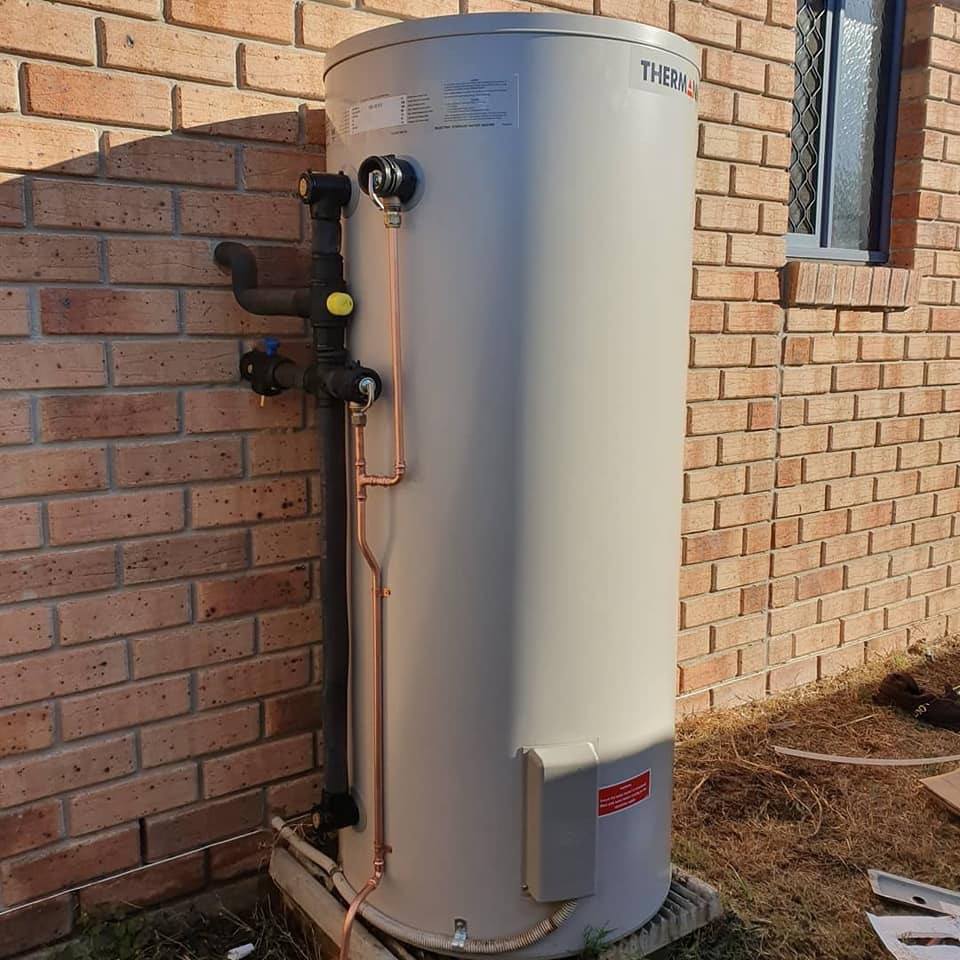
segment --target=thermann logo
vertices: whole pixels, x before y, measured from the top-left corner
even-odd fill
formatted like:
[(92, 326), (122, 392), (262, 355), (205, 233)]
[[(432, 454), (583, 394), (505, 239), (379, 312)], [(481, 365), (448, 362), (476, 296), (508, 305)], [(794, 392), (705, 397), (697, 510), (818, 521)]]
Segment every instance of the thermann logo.
[(696, 101), (698, 97), (698, 81), (694, 74), (652, 59), (635, 56), (631, 58), (630, 71), (630, 85), (634, 88), (654, 87), (676, 92)]

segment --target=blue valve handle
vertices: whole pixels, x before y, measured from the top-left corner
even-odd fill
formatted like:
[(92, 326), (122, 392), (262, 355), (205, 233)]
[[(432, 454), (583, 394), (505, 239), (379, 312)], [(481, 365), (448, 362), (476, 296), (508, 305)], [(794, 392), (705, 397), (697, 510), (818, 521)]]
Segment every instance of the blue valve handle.
[(264, 341), (266, 355), (271, 357), (276, 355), (279, 345), (279, 340), (274, 337), (266, 337)]

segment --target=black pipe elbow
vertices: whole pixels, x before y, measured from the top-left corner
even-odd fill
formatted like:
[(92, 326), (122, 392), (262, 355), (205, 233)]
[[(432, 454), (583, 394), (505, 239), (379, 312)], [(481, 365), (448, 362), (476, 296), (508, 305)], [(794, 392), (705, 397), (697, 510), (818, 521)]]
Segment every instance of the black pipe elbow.
[(310, 206), (314, 219), (326, 219), (339, 221), (342, 209), (349, 203), (352, 191), (350, 178), (341, 173), (326, 173), (313, 171), (308, 169), (299, 176), (297, 191), (302, 202)]
[(243, 243), (227, 241), (218, 244), (214, 250), (214, 259), (221, 266), (231, 270), (233, 293), (240, 306), (251, 313), (261, 315), (284, 315), (310, 317), (310, 288), (262, 288), (258, 286), (258, 272), (255, 258), (252, 251)]

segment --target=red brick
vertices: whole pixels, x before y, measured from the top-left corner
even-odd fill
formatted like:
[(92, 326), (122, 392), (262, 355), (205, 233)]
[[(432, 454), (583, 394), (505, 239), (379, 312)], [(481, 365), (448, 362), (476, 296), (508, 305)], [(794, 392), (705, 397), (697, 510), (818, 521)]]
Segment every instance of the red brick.
[(0, 390), (36, 388), (79, 387), (102, 386), (106, 384), (102, 346), (92, 343), (68, 344), (32, 343), (0, 343)]
[(299, 240), (301, 209), (288, 197), (231, 194), (221, 195), (198, 191), (184, 191), (180, 197), (180, 219), (184, 234), (287, 240)]
[(289, 818), (310, 812), (314, 806), (320, 802), (323, 786), (323, 774), (316, 773), (285, 782), (267, 788), (267, 805), (269, 814)]
[(0, 49), (25, 56), (46, 57), (83, 64), (94, 64), (96, 57), (93, 33), (93, 19), (90, 14), (64, 7), (53, 7), (47, 3), (36, 0), (0, 0), (0, 20), (4, 28), (0, 38)]
[(737, 19), (729, 14), (706, 8), (701, 4), (683, 0), (675, 0), (673, 14), (673, 29), (682, 36), (695, 42), (706, 42), (712, 46), (727, 47), (735, 47), (737, 37)]
[(189, 30), (182, 30), (154, 23), (107, 19), (100, 18), (97, 29), (102, 66), (148, 74), (188, 79), (202, 80), (230, 85), (234, 82), (236, 67), (236, 44), (227, 38)]
[(291, 472), (316, 471), (320, 469), (320, 458), (319, 437), (316, 430), (311, 429), (294, 433), (272, 434), (258, 434), (249, 438), (248, 447), (250, 474), (254, 476)]
[(27, 397), (6, 399), (0, 407), (0, 445), (9, 445), (21, 443), (29, 443), (32, 437), (30, 402)]
[(107, 176), (120, 179), (225, 187), (233, 187), (236, 182), (236, 162), (237, 148), (231, 145), (183, 138), (147, 136), (141, 132), (114, 130), (104, 136), (105, 170)]
[(789, 663), (771, 670), (768, 679), (770, 693), (776, 693), (815, 681), (818, 677), (818, 667), (816, 657)]
[(119, 386), (133, 386), (194, 383), (231, 382), (238, 378), (239, 356), (236, 341), (131, 341), (114, 343), (112, 353), (114, 383)]
[(167, 0), (167, 19), (171, 22), (210, 31), (289, 42), (293, 41), (291, 10), (288, 0), (233, 0), (227, 5), (215, 0)]
[(67, 936), (73, 928), (74, 905), (72, 895), (46, 900), (34, 906), (0, 916), (0, 956), (7, 957), (17, 955)]
[(40, 397), (38, 403), (40, 430), (42, 440), (49, 441), (150, 435), (154, 434), (175, 433), (180, 425), (176, 394), (167, 392), (139, 394), (132, 393), (53, 396)]
[(48, 800), (37, 804), (0, 815), (0, 859), (5, 859), (20, 853), (45, 846), (61, 838), (63, 834), (61, 819), (61, 806), (59, 800)]
[(181, 760), (220, 752), (258, 740), (260, 733), (260, 705), (251, 703), (149, 726), (140, 731), (142, 765), (147, 768)]
[(182, 529), (184, 524), (183, 494), (178, 490), (91, 497), (55, 501), (48, 504), (49, 541), (53, 546), (168, 532)]
[(314, 761), (313, 733), (307, 733), (279, 741), (273, 741), (209, 759), (203, 763), (204, 797), (216, 798), (243, 788), (283, 779), (310, 769)]
[(204, 852), (199, 852), (168, 863), (152, 865), (142, 871), (84, 889), (79, 894), (80, 909), (85, 913), (103, 912), (105, 908), (140, 908), (182, 897), (198, 891), (204, 887), (206, 880), (206, 862)]
[(396, 22), (391, 18), (380, 16), (360, 10), (346, 9), (326, 4), (309, 3), (301, 5), (299, 9), (299, 30), (304, 46), (327, 50), (345, 39), (367, 30)]
[(298, 317), (258, 316), (248, 313), (240, 307), (231, 291), (209, 290), (197, 290), (184, 293), (185, 332), (195, 335), (223, 335), (246, 336), (270, 333), (278, 336), (289, 335), (299, 336), (303, 334), (304, 320)]
[(115, 552), (112, 546), (92, 549), (52, 553), (43, 553), (0, 560), (0, 603), (14, 602), (105, 589), (116, 583)]
[(162, 290), (126, 291), (103, 289), (69, 288), (51, 288), (40, 291), (41, 328), (45, 334), (144, 334), (175, 333), (177, 329), (177, 301), (175, 292)]
[(26, 289), (20, 288), (0, 288), (0, 336), (27, 336), (30, 331), (29, 302)]
[[(179, 84), (175, 96), (175, 125), (177, 130), (190, 133), (293, 144), (297, 142), (299, 129), (298, 101), (238, 91), (191, 84)], [(281, 0), (286, 7), (288, 0)]]
[(739, 128), (730, 125), (712, 124), (702, 124), (700, 130), (700, 156), (706, 158), (747, 162), (756, 164), (761, 162), (763, 151), (763, 135), (758, 131)]
[(246, 575), (228, 579), (197, 581), (196, 588), (197, 620), (211, 620), (306, 602), (310, 595), (309, 570), (304, 566)]
[(40, 512), (40, 505), (35, 503), (28, 504), (6, 505), (0, 506), (0, 552), (26, 549), (41, 546), (42, 536)]
[(196, 765), (188, 764), (152, 773), (140, 773), (135, 778), (84, 791), (72, 796), (67, 804), (71, 836), (81, 835), (183, 806), (198, 800), (198, 781)]
[(52, 704), (39, 704), (8, 711), (0, 712), (0, 757), (39, 750), (52, 745), (54, 734)]
[(773, 26), (769, 26), (748, 20), (741, 20), (738, 48), (747, 53), (769, 59), (779, 60), (792, 64), (794, 60), (796, 39), (794, 30)]
[(62, 736), (66, 740), (76, 739), (187, 713), (190, 708), (190, 682), (187, 676), (176, 676), (122, 686), (101, 692), (86, 694), (61, 701), (60, 706)]
[(185, 284), (189, 285), (218, 284), (222, 282), (222, 275), (213, 260), (208, 244), (198, 240), (175, 239), (117, 238), (107, 240), (108, 272), (110, 282), (125, 284)]
[(162, 15), (161, 0), (64, 0), (72, 5), (90, 8), (115, 13), (129, 14), (135, 17), (141, 17), (149, 19), (157, 19)]
[(0, 58), (0, 112), (9, 112), (18, 110), (18, 86), (17, 63), (7, 58)]
[[(307, 169), (323, 169), (325, 165), (325, 154), (321, 151), (305, 151), (268, 146), (246, 145), (243, 150), (241, 179), (246, 189), (250, 190), (283, 193), (288, 195), (296, 186), (300, 173)], [(349, 11), (335, 10), (336, 14), (344, 14)]]
[(699, 661), (683, 664), (680, 669), (680, 688), (683, 693), (700, 688), (713, 686), (722, 681), (736, 675), (738, 668), (738, 656), (735, 650), (709, 656)]
[[(454, 14), (458, 13), (458, 5), (455, 0), (370, 0), (364, 3), (364, 7), (383, 13), (401, 17), (429, 17)], [(589, 10), (588, 0), (562, 0), (555, 5), (582, 11)]]
[(0, 766), (0, 808), (11, 807), (130, 774), (135, 768), (134, 739), (131, 734), (62, 750), (55, 754), (21, 759)]
[(4, 657), (47, 649), (52, 646), (54, 636), (50, 608), (43, 606), (25, 606), (0, 612), (0, 657)]
[(267, 699), (264, 703), (264, 733), (266, 737), (271, 737), (316, 730), (320, 725), (323, 698), (321, 690), (315, 686), (288, 694)]
[[(22, 227), (25, 222), (25, 208), (23, 184), (23, 178), (4, 174), (0, 174), (0, 226), (11, 226)], [(2, 100), (2, 87), (0, 87), (0, 100)], [(0, 67), (4, 61), (0, 60)]]
[(275, 524), (255, 528), (252, 532), (252, 542), (253, 564), (258, 565), (275, 564), (321, 556), (321, 528), (319, 520), (309, 519), (291, 523)]
[(247, 536), (244, 530), (219, 534), (199, 534), (125, 544), (123, 550), (124, 583), (131, 584), (195, 576), (199, 574), (233, 571), (247, 567)]
[(306, 99), (322, 100), (324, 95), (323, 71), (324, 67), (324, 57), (304, 52), (295, 52), (289, 49), (263, 44), (243, 43), (241, 47), (239, 66), (240, 85), (251, 89), (280, 94)]
[(211, 878), (216, 881), (225, 881), (249, 874), (263, 872), (268, 865), (273, 844), (273, 836), (270, 830), (264, 830), (254, 836), (239, 838), (210, 850), (210, 868)]
[(187, 584), (131, 590), (96, 597), (65, 601), (59, 607), (61, 642), (66, 645), (145, 631), (185, 623), (189, 617), (189, 597)]
[(147, 860), (156, 860), (198, 847), (204, 844), (247, 831), (261, 824), (264, 816), (263, 801), (260, 790), (211, 803), (205, 803), (176, 813), (147, 818), (146, 825)]
[(0, 864), (0, 878), (6, 903), (14, 904), (33, 899), (82, 882), (129, 868), (140, 862), (139, 829), (135, 824), (92, 837), (64, 844), (56, 849)]
[(194, 528), (200, 528), (302, 516), (306, 513), (306, 488), (303, 478), (288, 478), (212, 486), (198, 487), (191, 491), (191, 516)]
[(264, 614), (259, 619), (259, 632), (260, 648), (263, 652), (301, 646), (320, 641), (320, 610), (318, 605), (310, 605), (291, 610)]
[(24, 111), (36, 115), (166, 130), (171, 127), (171, 96), (169, 84), (161, 80), (131, 75), (84, 71), (49, 64), (27, 63), (23, 66), (25, 100)]
[(93, 174), (97, 169), (97, 137), (94, 129), (12, 115), (0, 117), (0, 169), (20, 171), (42, 170), (47, 173)]
[[(25, 281), (76, 281), (95, 282), (100, 279), (99, 245), (96, 239), (79, 236), (69, 236), (7, 234), (0, 236), (0, 280)], [(96, 345), (83, 345), (89, 351)], [(0, 118), (0, 137), (2, 137), (2, 118)]]
[(134, 486), (222, 479), (239, 476), (242, 471), (241, 460), (241, 444), (238, 438), (178, 441), (174, 442), (119, 445), (114, 452), (115, 481), (121, 486)]
[(131, 641), (131, 653), (133, 676), (139, 678), (181, 671), (249, 656), (254, 652), (254, 634), (252, 621), (241, 621), (234, 623), (203, 626), (196, 625), (141, 637)]
[(267, 400), (263, 406), (259, 406), (259, 398), (248, 388), (243, 389), (190, 391), (185, 395), (185, 420), (188, 433), (200, 433), (285, 427), (292, 428), (303, 426), (303, 399), (294, 391)]
[(126, 679), (127, 673), (123, 645), (115, 643), (98, 645), (75, 651), (56, 651), (16, 661), (0, 663), (0, 689), (4, 690), (2, 701), (6, 705), (25, 703), (117, 683)]
[(171, 233), (173, 226), (173, 196), (170, 190), (151, 187), (132, 187), (38, 179), (32, 182), (33, 214), (36, 226), (155, 233)]
[(198, 671), (196, 695), (198, 708), (203, 710), (226, 705), (240, 701), (256, 699), (272, 693), (277, 693), (305, 686), (310, 680), (309, 651), (299, 650), (294, 652), (276, 654), (213, 667)]

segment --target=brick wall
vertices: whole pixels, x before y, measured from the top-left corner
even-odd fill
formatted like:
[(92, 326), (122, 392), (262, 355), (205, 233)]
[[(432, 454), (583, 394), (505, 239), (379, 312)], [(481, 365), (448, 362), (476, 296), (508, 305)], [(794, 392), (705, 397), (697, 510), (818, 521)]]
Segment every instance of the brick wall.
[[(0, 909), (261, 827), (270, 812), (301, 812), (317, 794), (318, 608), (315, 561), (320, 506), (312, 477), (317, 455), (308, 406), (293, 393), (259, 406), (234, 375), (244, 344), (273, 332), (295, 356), (308, 347), (301, 320), (252, 318), (238, 310), (210, 256), (216, 239), (239, 236), (254, 243), (266, 282), (297, 283), (304, 275), (305, 220), (289, 189), (300, 169), (323, 164), (322, 51), (351, 34), (404, 17), (457, 12), (459, 0), (370, 0), (358, 8), (300, 0), (0, 0), (0, 674)], [(960, 529), (955, 529), (960, 432), (960, 48), (955, 11), (924, 0), (909, 3), (890, 269), (784, 264), (795, 0), (596, 0), (596, 12), (671, 27), (703, 47), (703, 75), (691, 342), (678, 687), (683, 712), (731, 704), (818, 678), (951, 627), (960, 604)], [(68, 933), (77, 911), (124, 900), (156, 902), (250, 870), (263, 854), (256, 836), (0, 917), (0, 957)], [(549, 9), (523, 0), (464, 0), (470, 11)], [(571, 0), (554, 6), (590, 13), (595, 0)]]
[[(722, 50), (706, 45), (701, 161), (692, 312), (684, 551), (678, 679), (681, 710), (688, 712), (738, 703), (821, 678), (960, 627), (960, 533), (957, 464), (960, 459), (960, 265), (960, 55), (956, 12), (948, 5), (915, 0), (908, 3), (897, 141), (890, 267), (879, 268), (793, 262), (783, 270), (788, 158), (794, 4), (747, 0), (721, 5), (742, 19), (725, 34)], [(712, 24), (721, 14), (693, 5)]]

